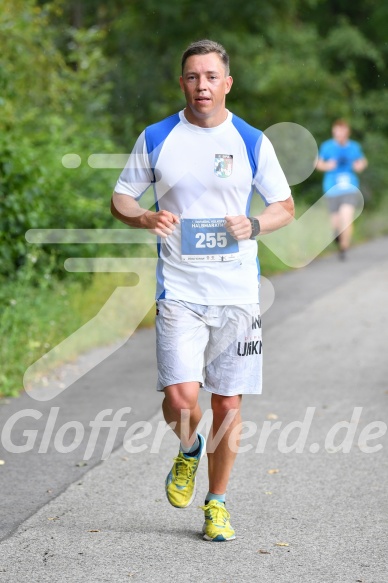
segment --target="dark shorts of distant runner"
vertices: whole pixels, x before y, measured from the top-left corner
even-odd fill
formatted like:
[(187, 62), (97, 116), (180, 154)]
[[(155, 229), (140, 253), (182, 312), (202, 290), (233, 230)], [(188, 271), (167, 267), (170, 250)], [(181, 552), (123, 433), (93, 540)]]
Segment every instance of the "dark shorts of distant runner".
[(337, 213), (342, 205), (350, 205), (354, 207), (358, 207), (360, 203), (360, 195), (357, 191), (357, 193), (350, 193), (327, 197), (328, 207), (330, 213)]

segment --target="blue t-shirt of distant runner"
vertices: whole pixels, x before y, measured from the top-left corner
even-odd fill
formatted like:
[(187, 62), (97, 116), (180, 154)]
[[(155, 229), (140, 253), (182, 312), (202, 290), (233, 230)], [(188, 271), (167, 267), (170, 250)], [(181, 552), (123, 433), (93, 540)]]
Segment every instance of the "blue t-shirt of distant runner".
[(359, 180), (352, 167), (353, 162), (364, 157), (361, 147), (357, 142), (350, 140), (343, 146), (333, 139), (324, 142), (321, 146), (319, 152), (319, 157), (325, 161), (334, 159), (337, 163), (337, 167), (333, 170), (325, 172), (323, 183), (323, 190), (325, 195), (329, 197), (355, 192), (358, 190)]

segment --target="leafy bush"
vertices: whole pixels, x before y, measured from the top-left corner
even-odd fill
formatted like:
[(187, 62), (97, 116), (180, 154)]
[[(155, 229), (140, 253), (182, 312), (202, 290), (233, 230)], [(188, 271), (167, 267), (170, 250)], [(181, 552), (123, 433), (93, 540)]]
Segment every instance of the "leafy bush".
[[(33, 0), (4, 0), (0, 18), (0, 85), (1, 89), (0, 114), (0, 275), (11, 277), (26, 264), (27, 255), (32, 251), (25, 239), (25, 232), (32, 228), (99, 227), (111, 224), (108, 204), (113, 177), (107, 172), (93, 170), (86, 164), (89, 154), (100, 151), (108, 152), (115, 150), (110, 135), (110, 122), (106, 109), (110, 88), (106, 78), (108, 62), (100, 50), (104, 32), (94, 27), (88, 30), (77, 30), (68, 26), (61, 36), (66, 40), (67, 51), (65, 56), (56, 46), (57, 31), (51, 23), (52, 12), (58, 11), (54, 3), (39, 9)], [(43, 247), (39, 254), (42, 260), (36, 263), (35, 273), (39, 274), (39, 266), (46, 270), (48, 265), (57, 266), (57, 261), (51, 261), (47, 255), (67, 256), (66, 248)], [(65, 168), (61, 158), (67, 153), (77, 153), (83, 163), (80, 168)]]

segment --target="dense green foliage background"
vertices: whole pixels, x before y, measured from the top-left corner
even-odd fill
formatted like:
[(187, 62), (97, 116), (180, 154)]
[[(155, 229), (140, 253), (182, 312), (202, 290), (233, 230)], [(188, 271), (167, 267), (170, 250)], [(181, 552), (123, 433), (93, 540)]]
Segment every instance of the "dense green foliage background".
[[(110, 194), (119, 171), (92, 170), (87, 163), (88, 155), (97, 152), (128, 152), (144, 126), (178, 110), (184, 104), (177, 80), (180, 72), (180, 55), (190, 41), (208, 36), (223, 43), (230, 53), (234, 83), (227, 105), (251, 124), (264, 129), (277, 122), (292, 121), (305, 126), (319, 142), (329, 137), (331, 121), (338, 117), (346, 117), (352, 124), (354, 137), (362, 142), (371, 166), (363, 177), (362, 189), (370, 204), (376, 204), (385, 193), (388, 180), (386, 161), (388, 151), (388, 93), (386, 85), (388, 4), (375, 0), (273, 0), (269, 2), (208, 0), (94, 0), (72, 1), (2, 0), (0, 13), (0, 275), (14, 278), (28, 263), (32, 251), (24, 239), (25, 230), (35, 227), (108, 227), (114, 224), (108, 210)], [(33, 249), (36, 274), (58, 269), (58, 256), (69, 256), (68, 249), (53, 245)], [(316, 174), (294, 190), (295, 196), (309, 202), (320, 196), (320, 176)], [(77, 153), (83, 161), (79, 168), (67, 169), (62, 164), (62, 156), (70, 152)]]
[[(231, 72), (235, 81), (227, 104), (231, 110), (262, 130), (278, 122), (295, 122), (307, 128), (319, 143), (330, 136), (330, 126), (334, 118), (346, 117), (352, 125), (354, 138), (361, 141), (370, 164), (362, 179), (362, 189), (367, 204), (356, 229), (358, 240), (387, 231), (388, 203), (384, 200), (388, 184), (388, 93), (386, 88), (388, 4), (377, 0), (273, 0), (269, 2), (226, 0), (67, 0), (2, 0), (0, 7), (0, 331), (0, 396), (18, 394), (26, 368), (89, 320), (98, 312), (118, 285), (130, 285), (121, 274), (66, 273), (62, 262), (69, 256), (113, 256), (150, 253), (148, 249), (116, 245), (34, 245), (26, 242), (25, 232), (32, 228), (122, 228), (109, 214), (110, 195), (120, 170), (91, 169), (87, 160), (91, 153), (129, 152), (143, 127), (179, 110), (184, 104), (178, 83), (181, 53), (192, 40), (208, 37), (223, 43), (231, 55)], [(321, 175), (315, 171), (309, 179), (292, 189), (299, 216), (321, 195)], [(265, 274), (288, 268), (262, 244), (260, 258)], [(70, 152), (79, 156), (80, 167), (65, 168), (62, 157)], [(154, 313), (150, 311), (143, 323), (152, 325)], [(92, 348), (99, 339), (87, 338)]]

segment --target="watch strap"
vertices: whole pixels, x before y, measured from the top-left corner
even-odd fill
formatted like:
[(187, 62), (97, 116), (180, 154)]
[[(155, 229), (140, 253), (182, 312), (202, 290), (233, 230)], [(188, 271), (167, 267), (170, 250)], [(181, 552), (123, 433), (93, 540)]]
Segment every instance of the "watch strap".
[(252, 232), (250, 238), (251, 239), (255, 239), (256, 237), (260, 232), (260, 224), (258, 219), (254, 217), (248, 217), (248, 218), (251, 223)]

